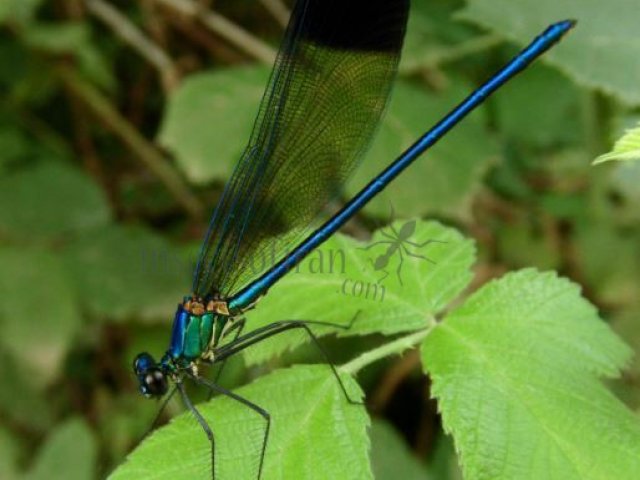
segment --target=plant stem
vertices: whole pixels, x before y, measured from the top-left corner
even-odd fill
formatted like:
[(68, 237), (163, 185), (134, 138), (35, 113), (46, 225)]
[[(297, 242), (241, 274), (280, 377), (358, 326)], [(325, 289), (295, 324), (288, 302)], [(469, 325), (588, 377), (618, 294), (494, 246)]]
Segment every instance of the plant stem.
[(259, 0), (262, 4), (283, 28), (286, 28), (290, 16), (290, 12), (282, 0)]
[(248, 55), (268, 65), (272, 65), (276, 56), (276, 51), (266, 43), (258, 39), (242, 28), (227, 19), (221, 15), (209, 10), (200, 8), (197, 3), (190, 0), (155, 0), (157, 3), (162, 4), (188, 17), (195, 18), (202, 22), (206, 27), (238, 48)]
[(64, 83), (108, 129), (115, 133), (130, 150), (135, 153), (134, 157), (147, 167), (162, 182), (175, 198), (192, 217), (199, 220), (202, 214), (202, 206), (199, 201), (190, 191), (180, 175), (160, 152), (138, 132), (128, 122), (97, 89), (77, 75), (74, 71), (67, 67), (61, 66), (54, 71)]
[(163, 84), (167, 90), (171, 90), (176, 87), (179, 81), (179, 76), (171, 58), (165, 51), (148, 37), (139, 29), (123, 14), (110, 4), (101, 0), (87, 0), (85, 3), (89, 11), (109, 27), (119, 38), (132, 47), (158, 71), (162, 79)]
[(363, 368), (379, 360), (392, 355), (401, 353), (406, 350), (414, 347), (420, 343), (425, 338), (426, 338), (437, 324), (434, 318), (431, 318), (430, 324), (427, 328), (412, 333), (364, 353), (347, 363), (341, 366), (340, 370), (351, 375), (355, 375)]

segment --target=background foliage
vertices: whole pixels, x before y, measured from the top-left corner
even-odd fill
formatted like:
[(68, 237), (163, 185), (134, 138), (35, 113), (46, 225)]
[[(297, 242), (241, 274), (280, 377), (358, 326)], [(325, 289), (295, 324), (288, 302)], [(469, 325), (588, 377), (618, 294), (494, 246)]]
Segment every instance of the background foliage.
[[(640, 334), (640, 164), (638, 157), (640, 38), (636, 33), (640, 15), (636, 0), (595, 1), (414, 0), (401, 71), (389, 111), (370, 152), (345, 192), (346, 198), (550, 21), (577, 17), (580, 25), (563, 44), (493, 98), (371, 204), (329, 247), (349, 253), (347, 279), (369, 264), (379, 250), (363, 251), (375, 229), (396, 217), (398, 229), (411, 217), (434, 218), (440, 222), (418, 222), (414, 239), (442, 239), (424, 250), (435, 263), (407, 262), (401, 286), (393, 271), (386, 283), (389, 294), (381, 304), (337, 294), (344, 278), (307, 269), (287, 277), (248, 319), (253, 326), (283, 319), (314, 318), (346, 323), (359, 311), (363, 312), (350, 335), (323, 338), (332, 358), (357, 376), (371, 417), (347, 408), (339, 390), (321, 367), (275, 368), (319, 360), (301, 336), (274, 341), (229, 364), (223, 384), (263, 399), (279, 422), (273, 445), (298, 445), (265, 467), (270, 479), (299, 468), (299, 478), (321, 475), (316, 458), (330, 459), (326, 473), (354, 461), (354, 478), (451, 478), (539, 478), (629, 478), (638, 468), (640, 389)], [(0, 478), (103, 478), (121, 464), (149, 427), (159, 406), (139, 397), (129, 367), (136, 352), (165, 350), (174, 305), (188, 292), (191, 268), (211, 209), (248, 136), (285, 18), (281, 2), (270, 0), (149, 0), (138, 2), (94, 0), (4, 0), (0, 10)], [(159, 472), (207, 472), (206, 441), (190, 417), (182, 416), (139, 449), (115, 478), (138, 478)], [(230, 446), (243, 424), (246, 441), (223, 472), (255, 468), (252, 457), (261, 429), (220, 398), (206, 404)], [(309, 430), (322, 436), (309, 444), (291, 427), (300, 424), (298, 405), (309, 405)], [(395, 352), (420, 343), (419, 349), (358, 364), (361, 352)], [(348, 443), (344, 459), (331, 448), (338, 437)], [(184, 448), (168, 459), (155, 454), (177, 445)], [(301, 386), (286, 390), (290, 404), (280, 401), (284, 385)], [(134, 470), (153, 459), (150, 473)], [(180, 411), (178, 402), (170, 405), (167, 417)], [(533, 440), (538, 450), (522, 449)]]

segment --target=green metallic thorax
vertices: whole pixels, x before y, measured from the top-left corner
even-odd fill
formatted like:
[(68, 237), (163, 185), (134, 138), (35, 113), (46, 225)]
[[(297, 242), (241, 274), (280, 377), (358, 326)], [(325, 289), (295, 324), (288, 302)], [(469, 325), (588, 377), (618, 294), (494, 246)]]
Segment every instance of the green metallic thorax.
[(200, 357), (210, 348), (216, 345), (223, 327), (223, 323), (226, 319), (222, 317), (217, 317), (212, 313), (206, 313), (203, 315), (189, 315), (184, 338), (183, 351), (183, 356), (190, 359), (194, 359)]
[(170, 345), (167, 354), (178, 366), (185, 366), (200, 359), (212, 360), (212, 349), (217, 346), (226, 329), (232, 322), (232, 317), (209, 311), (195, 313), (179, 305), (174, 320)]

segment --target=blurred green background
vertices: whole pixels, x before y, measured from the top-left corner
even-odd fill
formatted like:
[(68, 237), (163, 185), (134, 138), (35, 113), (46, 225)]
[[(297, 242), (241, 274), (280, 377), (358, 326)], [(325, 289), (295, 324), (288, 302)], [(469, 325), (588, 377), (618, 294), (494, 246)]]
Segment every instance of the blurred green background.
[[(290, 5), (276, 0), (149, 0), (136, 2), (97, 0), (2, 0), (0, 7), (0, 385), (0, 478), (102, 478), (118, 465), (149, 428), (159, 406), (140, 397), (130, 370), (132, 358), (139, 351), (164, 352), (175, 305), (189, 291), (191, 271), (208, 216), (248, 136)], [(504, 89), (364, 210), (346, 230), (365, 238), (368, 230), (389, 220), (391, 202), (396, 218), (430, 217), (456, 227), (477, 241), (482, 261), (476, 267), (476, 284), (524, 265), (556, 270), (583, 285), (584, 293), (636, 353), (640, 345), (640, 163), (613, 163), (595, 167), (590, 163), (640, 118), (640, 12), (636, 0), (541, 2), (537, 0), (414, 0), (401, 70), (389, 110), (370, 152), (345, 192), (345, 199), (549, 22), (576, 17), (580, 25), (565, 43)], [(416, 354), (410, 353), (369, 368), (362, 380), (375, 421), (372, 432), (377, 478), (427, 478), (459, 478), (450, 440), (445, 439)], [(636, 360), (613, 387), (630, 408), (640, 410), (640, 361)], [(239, 361), (231, 366), (227, 387), (243, 383), (270, 368), (304, 359), (308, 352), (297, 351), (260, 369), (245, 370)], [(334, 357), (345, 360), (379, 339), (326, 340)]]

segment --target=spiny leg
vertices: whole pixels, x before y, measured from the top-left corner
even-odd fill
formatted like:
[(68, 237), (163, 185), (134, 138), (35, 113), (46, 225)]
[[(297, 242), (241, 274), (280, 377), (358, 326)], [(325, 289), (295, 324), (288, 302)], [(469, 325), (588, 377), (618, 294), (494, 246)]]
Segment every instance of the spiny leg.
[[(212, 395), (215, 392), (225, 395), (251, 409), (263, 417), (266, 422), (266, 426), (261, 451), (259, 467), (257, 479), (259, 480), (261, 477), (268, 438), (270, 430), (271, 418), (269, 413), (265, 410), (247, 399), (236, 394), (220, 386), (201, 377), (193, 375), (188, 375), (194, 382), (207, 388)], [(212, 463), (213, 461), (213, 449), (212, 451)], [(212, 464), (212, 473), (213, 471), (213, 462)]]
[[(199, 411), (198, 411), (189, 398), (184, 388), (184, 386), (181, 382), (177, 382), (176, 386), (181, 395), (183, 402), (188, 409), (194, 416), (204, 431), (207, 436), (211, 446), (211, 466), (212, 480), (215, 480), (215, 445), (213, 432), (204, 418)], [(188, 376), (194, 380), (198, 377), (192, 376)]]
[[(231, 333), (235, 330), (235, 335), (233, 339), (230, 343), (235, 342), (240, 336), (247, 321), (243, 318), (241, 318), (224, 334), (223, 338)], [(220, 368), (217, 371), (214, 378), (213, 383), (217, 384), (226, 364), (226, 359), (221, 362)], [(210, 388), (207, 400), (211, 400), (213, 392)]]
[(326, 351), (308, 325), (314, 325), (329, 326), (346, 330), (352, 326), (359, 314), (359, 311), (347, 326), (330, 322), (294, 320), (275, 322), (255, 330), (220, 348), (215, 354), (217, 359), (222, 360), (251, 346), (273, 336), (286, 331), (297, 328), (303, 329), (308, 335), (316, 347), (320, 352), (329, 366), (341, 389), (345, 397), (350, 404), (359, 405), (363, 405), (364, 402), (354, 400), (350, 397), (344, 384), (340, 377), (336, 367), (331, 361)]
[[(222, 339), (226, 338), (229, 334), (235, 331), (242, 331), (246, 323), (246, 320), (243, 316), (243, 318), (237, 319), (233, 325), (227, 331), (223, 333), (221, 339)], [(239, 333), (236, 333), (234, 340), (239, 336)]]

